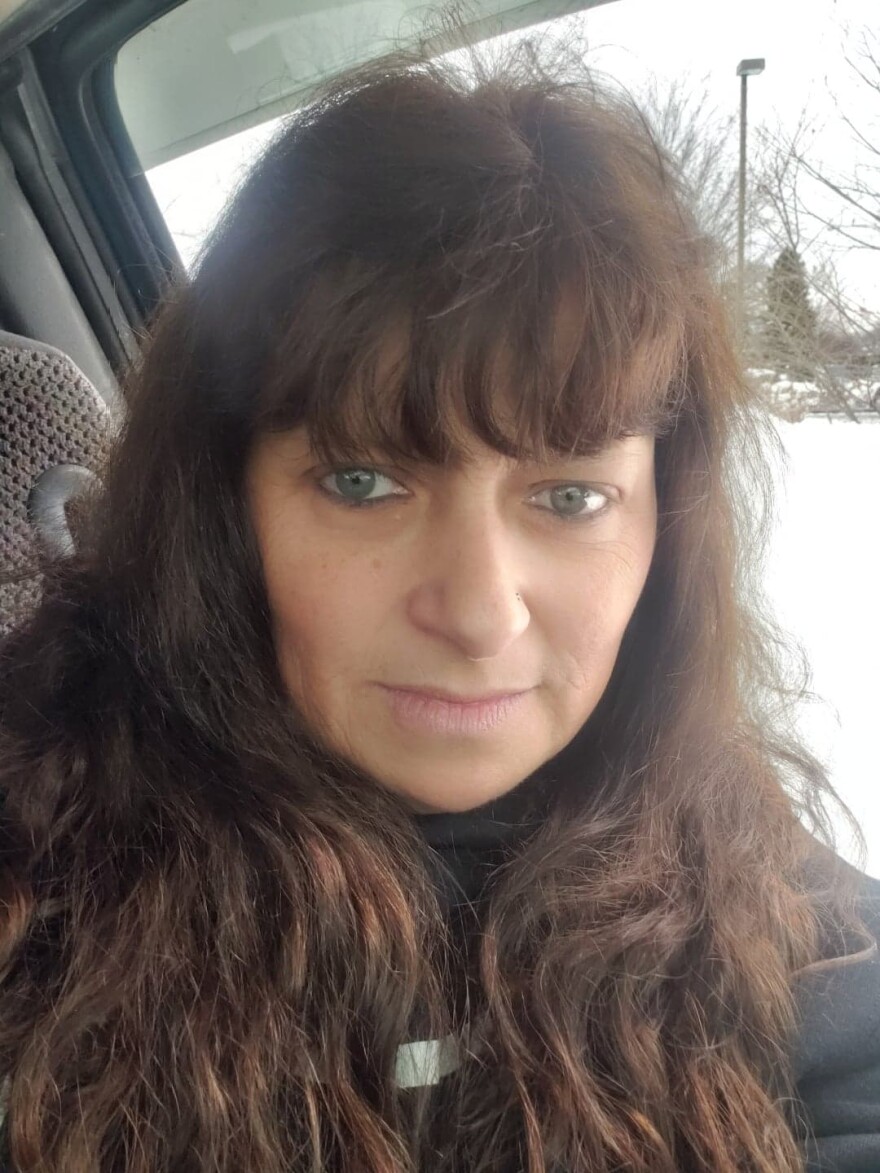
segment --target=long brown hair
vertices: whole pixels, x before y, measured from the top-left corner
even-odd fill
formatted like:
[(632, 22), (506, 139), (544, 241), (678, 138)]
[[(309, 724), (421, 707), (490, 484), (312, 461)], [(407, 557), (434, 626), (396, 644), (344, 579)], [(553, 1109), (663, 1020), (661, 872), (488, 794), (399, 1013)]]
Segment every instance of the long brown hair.
[[(631, 101), (600, 87), (584, 66), (533, 39), (505, 53), (469, 53), (466, 66), (401, 51), (337, 79), (288, 122), (245, 181), (188, 278), (168, 298), (128, 389), (131, 409), (78, 555), (44, 568), (42, 603), (5, 642), (0, 677), (0, 891), (0, 1070), (7, 1078), (8, 1143), (16, 1170), (402, 1173), (422, 1169), (463, 1173), (802, 1170), (791, 1065), (798, 971), (863, 939), (852, 874), (837, 858), (827, 803), (839, 801), (822, 768), (792, 734), (787, 643), (762, 606), (757, 572), (769, 498), (764, 435), (680, 180)], [(371, 440), (440, 463), (455, 450), (450, 421), (460, 407), (478, 436), (502, 452), (586, 451), (612, 437), (648, 428), (656, 435), (659, 535), (650, 574), (602, 702), (571, 744), (539, 772), (545, 816), (493, 872), (480, 921), (472, 993), (463, 1012), (451, 996), (459, 957), (435, 888), (430, 849), (395, 796), (312, 736), (281, 684), (257, 549), (242, 497), (242, 468), (261, 431), (307, 424), (320, 451), (355, 456)], [(417, 1020), (423, 1037), (458, 1039), (461, 1064), (432, 1089), (397, 1087), (394, 1056)]]

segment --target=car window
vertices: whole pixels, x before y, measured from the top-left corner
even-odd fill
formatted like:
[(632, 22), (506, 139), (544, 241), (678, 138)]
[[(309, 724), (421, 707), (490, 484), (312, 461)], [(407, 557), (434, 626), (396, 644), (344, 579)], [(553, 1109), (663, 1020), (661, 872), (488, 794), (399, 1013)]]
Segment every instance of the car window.
[[(880, 797), (876, 761), (876, 667), (880, 660), (880, 545), (877, 522), (880, 482), (880, 236), (876, 184), (880, 155), (880, 21), (874, 0), (806, 0), (798, 5), (751, 0), (721, 7), (698, 0), (616, 0), (558, 18), (547, 5), (541, 31), (582, 45), (594, 67), (640, 100), (661, 141), (677, 157), (693, 194), (701, 226), (716, 243), (718, 272), (739, 330), (749, 374), (762, 390), (787, 461), (774, 461), (778, 500), (764, 576), (765, 589), (782, 625), (800, 641), (811, 666), (813, 697), (800, 707), (799, 726), (865, 830), (869, 846), (868, 870), (880, 875)], [(384, 46), (391, 31), (413, 15), (401, 6), (350, 5), (345, 33), (328, 25), (330, 10), (290, 16), (290, 5), (237, 6), (190, 0), (123, 46), (115, 69), (119, 102), (143, 168), (185, 265), (191, 265), (225, 201), (309, 80)], [(229, 64), (225, 72), (214, 70), (195, 104), (192, 70), (198, 47), (212, 44)], [(522, 35), (503, 19), (501, 6), (500, 37)], [(742, 199), (739, 160), (746, 159)]]

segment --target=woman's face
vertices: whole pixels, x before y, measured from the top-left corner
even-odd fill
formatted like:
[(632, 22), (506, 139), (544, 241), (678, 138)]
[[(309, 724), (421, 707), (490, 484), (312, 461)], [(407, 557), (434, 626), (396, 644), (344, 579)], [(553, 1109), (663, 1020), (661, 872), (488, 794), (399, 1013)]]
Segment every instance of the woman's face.
[[(417, 812), (462, 811), (482, 805), (510, 790), (568, 744), (591, 715), (609, 680), (623, 635), (646, 580), (655, 541), (654, 438), (639, 436), (617, 440), (598, 456), (544, 464), (517, 464), (472, 440), (467, 464), (444, 468), (388, 462), (378, 451), (368, 464), (331, 469), (315, 460), (304, 428), (261, 437), (250, 456), (245, 487), (261, 554), (281, 671), (291, 696), (311, 727), (338, 753), (367, 771)], [(505, 705), (461, 708), (391, 689), (445, 693), (466, 698), (501, 692), (521, 693)]]

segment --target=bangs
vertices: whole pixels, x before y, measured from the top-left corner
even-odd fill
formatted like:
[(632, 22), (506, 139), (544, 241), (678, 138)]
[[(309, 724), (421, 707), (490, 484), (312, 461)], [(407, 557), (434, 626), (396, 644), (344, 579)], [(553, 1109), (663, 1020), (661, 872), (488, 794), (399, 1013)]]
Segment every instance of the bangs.
[[(289, 239), (276, 232), (271, 245), (297, 259), (278, 281), (264, 277), (252, 289), (257, 302), (266, 290), (276, 304), (282, 283), (292, 293), (266, 339), (271, 307), (254, 306), (257, 338), (271, 343), (258, 398), (256, 430), (307, 427), (314, 450), (329, 462), (360, 458), (368, 448), (434, 465), (466, 460), (469, 437), (516, 461), (540, 461), (591, 454), (624, 435), (665, 433), (682, 403), (698, 305), (692, 289), (697, 255), (656, 152), (630, 116), (592, 101), (586, 106), (526, 88), (505, 106), (494, 91), (455, 95), (445, 83), (409, 77), (395, 79), (324, 113), (301, 143), (297, 183), (308, 188), (287, 211)], [(357, 161), (330, 186), (326, 177), (325, 134)], [(369, 161), (362, 160), (365, 119), (370, 120)], [(267, 274), (278, 274), (276, 256), (259, 257)]]
[(314, 453), (327, 463), (356, 461), (375, 454), (438, 465), (467, 463), (472, 437), (508, 458), (539, 463), (594, 454), (628, 434), (665, 435), (680, 408), (686, 382), (685, 328), (675, 297), (662, 298), (616, 274), (603, 276), (593, 264), (549, 290), (540, 274), (560, 272), (537, 252), (492, 283), (473, 280), (445, 290), (437, 272), (395, 278), (387, 272), (347, 271), (315, 282), (294, 316), (264, 388), (257, 431), (306, 427)]

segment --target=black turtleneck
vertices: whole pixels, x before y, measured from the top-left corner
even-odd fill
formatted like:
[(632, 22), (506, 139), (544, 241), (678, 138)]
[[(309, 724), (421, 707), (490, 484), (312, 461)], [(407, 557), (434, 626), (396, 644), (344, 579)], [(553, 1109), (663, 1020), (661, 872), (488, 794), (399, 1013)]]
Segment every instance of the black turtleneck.
[(503, 795), (479, 807), (461, 812), (445, 812), (415, 815), (414, 819), (426, 841), (438, 854), (437, 884), (441, 905), (449, 910), (465, 904), (476, 904), (480, 902), (491, 871), (514, 847), (539, 825), (543, 809), (540, 784), (531, 777)]
[[(474, 947), (481, 919), (480, 912), (490, 874), (518, 844), (537, 828), (546, 809), (541, 785), (534, 776), (497, 799), (467, 811), (417, 814), (412, 817), (427, 843), (434, 851), (436, 889), (440, 903), (448, 918), (455, 957), (453, 965), (454, 983), (451, 994), (454, 1019), (461, 1023), (465, 1018), (475, 962)], [(410, 1026), (410, 1041), (398, 1049), (397, 1084), (405, 1087), (438, 1082), (446, 1072), (458, 1065), (457, 1046), (453, 1035), (442, 1040), (426, 1038), (426, 1026), (417, 1011)]]

